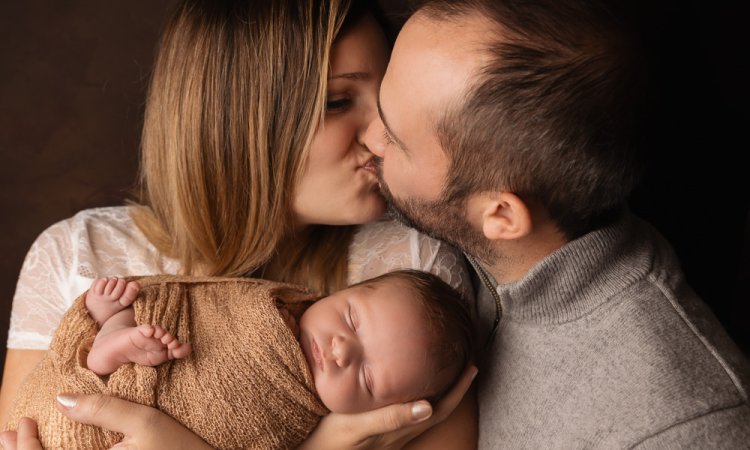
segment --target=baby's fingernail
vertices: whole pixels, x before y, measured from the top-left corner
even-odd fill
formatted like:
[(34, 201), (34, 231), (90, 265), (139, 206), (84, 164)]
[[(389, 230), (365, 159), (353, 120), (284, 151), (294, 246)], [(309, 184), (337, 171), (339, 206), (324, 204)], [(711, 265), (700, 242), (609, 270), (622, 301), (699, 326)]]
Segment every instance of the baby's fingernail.
[(56, 400), (64, 407), (69, 409), (75, 407), (77, 403), (77, 400), (72, 396), (64, 394), (59, 394), (61, 395), (57, 395)]
[(423, 420), (428, 418), (431, 414), (432, 410), (429, 404), (425, 402), (418, 402), (413, 405), (411, 409), (412, 414), (415, 419), (419, 420)]

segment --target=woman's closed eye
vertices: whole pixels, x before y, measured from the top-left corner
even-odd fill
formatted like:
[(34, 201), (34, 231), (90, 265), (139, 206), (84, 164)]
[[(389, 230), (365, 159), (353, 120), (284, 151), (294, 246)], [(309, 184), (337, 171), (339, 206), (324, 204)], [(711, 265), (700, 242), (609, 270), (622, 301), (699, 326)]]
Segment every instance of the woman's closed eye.
[(345, 96), (337, 97), (328, 98), (326, 104), (326, 112), (330, 114), (335, 114), (344, 112), (348, 110), (351, 105), (352, 101), (349, 97)]

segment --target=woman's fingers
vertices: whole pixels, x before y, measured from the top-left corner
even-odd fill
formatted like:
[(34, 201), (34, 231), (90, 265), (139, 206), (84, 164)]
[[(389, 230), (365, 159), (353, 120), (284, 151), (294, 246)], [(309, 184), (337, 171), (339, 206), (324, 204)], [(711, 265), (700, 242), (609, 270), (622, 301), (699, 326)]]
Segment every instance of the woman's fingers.
[[(145, 406), (98, 394), (92, 395), (62, 394), (57, 397), (58, 409), (69, 418), (76, 421), (97, 426), (127, 435), (142, 429), (155, 415), (152, 409)], [(0, 434), (0, 442), (5, 450), (41, 450), (42, 447), (38, 439), (38, 430), (36, 422), (28, 418), (21, 418), (16, 432), (7, 431)]]
[(432, 414), (432, 409), (427, 401), (419, 401), (414, 403), (391, 405), (368, 412), (353, 414), (341, 414), (331, 413), (323, 418), (313, 432), (300, 446), (299, 450), (312, 450), (324, 448), (329, 450), (389, 448), (401, 448), (393, 445), (395, 440), (394, 432), (400, 434), (405, 429), (413, 429), (415, 425), (426, 422)]
[(440, 422), (449, 416), (462, 400), (470, 388), (478, 370), (475, 366), (471, 365), (466, 368), (457, 382), (451, 389), (440, 401), (436, 406), (434, 414), (434, 418), (435, 422)]
[(38, 432), (37, 423), (32, 419), (24, 417), (20, 419), (18, 426), (17, 431), (7, 431), (0, 433), (0, 444), (4, 450), (44, 450), (38, 438)]
[(359, 430), (368, 430), (367, 436), (363, 436), (363, 438), (369, 438), (389, 433), (413, 426), (428, 420), (432, 415), (432, 407), (427, 401), (419, 401), (411, 403), (392, 405), (365, 413), (349, 416), (352, 420), (357, 422), (353, 428)]
[(446, 419), (454, 410), (461, 401), (471, 385), (477, 371), (476, 366), (468, 366), (456, 384), (438, 404), (434, 410), (427, 401), (422, 400), (415, 402), (391, 405), (367, 412), (354, 414), (333, 414), (326, 415), (299, 449), (303, 450), (324, 448), (329, 449), (399, 449), (429, 428)]
[(366, 413), (349, 416), (353, 421), (359, 422), (352, 428), (369, 430), (371, 435), (380, 435), (404, 429), (421, 424), (426, 428), (447, 418), (459, 404), (470, 387), (477, 373), (477, 368), (473, 365), (467, 367), (457, 382), (438, 404), (434, 410), (427, 401), (420, 401), (404, 404), (385, 407)]
[(147, 406), (100, 394), (83, 395), (66, 393), (58, 395), (57, 400), (59, 410), (67, 417), (77, 422), (93, 425), (128, 436), (151, 425), (153, 421), (158, 419), (158, 415), (153, 414), (153, 409)]
[(42, 450), (42, 446), (38, 438), (38, 429), (37, 424), (34, 420), (24, 417), (19, 420), (17, 435), (17, 448), (20, 450)]
[(5, 431), (0, 434), (0, 447), (4, 450), (17, 450), (17, 435), (16, 431)]
[(80, 394), (62, 394), (58, 396), (58, 408), (69, 418), (78, 422), (92, 425), (124, 434), (123, 440), (112, 448), (118, 449), (159, 450), (166, 448), (184, 448), (194, 450), (211, 448), (205, 441), (169, 416), (154, 408), (101, 394), (84, 395)]

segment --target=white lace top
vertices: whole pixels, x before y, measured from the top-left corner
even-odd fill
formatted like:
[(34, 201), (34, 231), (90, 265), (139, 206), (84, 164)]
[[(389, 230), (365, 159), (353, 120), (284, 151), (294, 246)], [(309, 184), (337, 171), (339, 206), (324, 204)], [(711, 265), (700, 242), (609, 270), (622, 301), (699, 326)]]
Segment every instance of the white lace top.
[[(181, 268), (178, 261), (162, 256), (137, 228), (130, 217), (128, 207), (120, 206), (85, 210), (48, 228), (36, 239), (25, 259), (14, 296), (7, 347), (17, 349), (47, 349), (63, 314), (77, 297), (90, 287), (93, 279), (98, 277), (164, 274), (177, 274)], [(398, 268), (413, 268), (435, 273), (473, 300), (470, 281), (463, 257), (453, 247), (392, 221), (382, 221), (362, 226), (355, 236), (350, 251), (349, 282), (354, 283)]]

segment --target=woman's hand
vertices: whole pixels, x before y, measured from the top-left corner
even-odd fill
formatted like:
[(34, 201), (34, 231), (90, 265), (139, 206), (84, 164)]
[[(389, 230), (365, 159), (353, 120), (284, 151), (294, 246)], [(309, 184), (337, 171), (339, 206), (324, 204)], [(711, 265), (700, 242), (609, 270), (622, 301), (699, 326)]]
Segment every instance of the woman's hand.
[(43, 450), (42, 446), (38, 439), (38, 431), (36, 422), (29, 418), (24, 417), (20, 419), (18, 426), (17, 431), (7, 431), (0, 433), (0, 445), (5, 450)]
[[(161, 450), (165, 448), (212, 449), (206, 442), (169, 416), (154, 408), (99, 394), (88, 395), (65, 394), (58, 396), (58, 409), (71, 420), (100, 427), (112, 431), (122, 433), (125, 438), (112, 448), (116, 449), (141, 450)], [(19, 423), (18, 432), (5, 432), (0, 435), (5, 450), (39, 450), (43, 447), (39, 444), (36, 423), (29, 419), (22, 419)]]
[(299, 447), (304, 450), (323, 449), (339, 450), (348, 449), (399, 449), (426, 430), (447, 418), (460, 402), (469, 388), (477, 372), (476, 367), (471, 366), (466, 369), (457, 383), (433, 410), (427, 401), (422, 401), (388, 406), (372, 411), (356, 414), (330, 414), (324, 417), (305, 442)]

